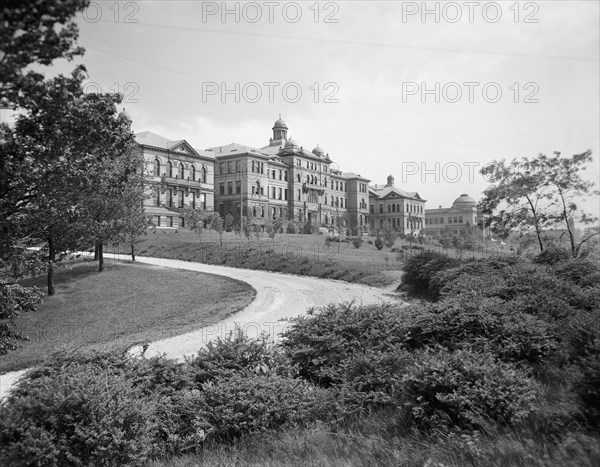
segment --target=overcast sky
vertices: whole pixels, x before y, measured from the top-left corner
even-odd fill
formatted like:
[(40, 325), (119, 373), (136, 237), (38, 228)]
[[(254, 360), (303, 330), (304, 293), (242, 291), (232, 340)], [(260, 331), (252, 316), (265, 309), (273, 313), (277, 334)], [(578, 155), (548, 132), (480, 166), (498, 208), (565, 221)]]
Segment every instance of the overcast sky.
[[(427, 2), (429, 13), (422, 17), (422, 2), (283, 2), (227, 3), (230, 13), (223, 16), (223, 2), (178, 1), (94, 2), (84, 15), (79, 15), (80, 43), (88, 51), (80, 61), (89, 68), (90, 89), (123, 91), (135, 131), (150, 130), (172, 139), (185, 139), (199, 149), (235, 142), (257, 147), (267, 145), (273, 124), (280, 114), (290, 128), (289, 135), (308, 150), (319, 144), (344, 171), (355, 171), (379, 184), (391, 173), (401, 189), (419, 192), (430, 208), (449, 204), (463, 192), (478, 199), (486, 185), (476, 168), (494, 159), (528, 156), (559, 151), (569, 155), (591, 149), (596, 161), (588, 177), (598, 179), (600, 113), (599, 48), (599, 1), (551, 1), (539, 2)], [(233, 93), (222, 95), (223, 82)], [(597, 201), (589, 206), (598, 213)], [(298, 88), (303, 95), (295, 102)]]

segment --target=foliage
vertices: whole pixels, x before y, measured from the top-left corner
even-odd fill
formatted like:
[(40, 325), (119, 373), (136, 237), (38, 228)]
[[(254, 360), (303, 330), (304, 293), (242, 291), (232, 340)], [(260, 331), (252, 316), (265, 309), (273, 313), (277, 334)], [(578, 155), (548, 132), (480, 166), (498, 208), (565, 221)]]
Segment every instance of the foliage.
[(352, 239), (352, 243), (355, 248), (358, 249), (362, 246), (363, 241), (362, 236), (358, 235), (360, 236), (354, 237)]
[(183, 210), (184, 219), (187, 227), (194, 232), (197, 233), (201, 242), (201, 235), (204, 228), (204, 223), (208, 216), (208, 212), (206, 210), (199, 208), (194, 209), (188, 208)]
[(225, 229), (224, 228), (224, 222), (219, 213), (217, 212), (216, 212), (211, 214), (210, 223), (211, 229), (218, 233), (221, 247), (223, 244), (223, 234)]
[(397, 236), (397, 232), (393, 229), (391, 223), (387, 220), (383, 222), (382, 229), (382, 235), (384, 243), (386, 247), (391, 248), (394, 244)]
[(241, 228), (242, 232), (249, 241), (253, 233), (253, 220), (251, 217), (247, 216), (243, 216), (241, 222)]
[(535, 257), (533, 258), (532, 262), (538, 264), (542, 264), (553, 265), (559, 262), (567, 260), (570, 256), (568, 251), (562, 248), (556, 247), (547, 247)]
[(234, 224), (234, 216), (230, 213), (229, 213), (225, 216), (224, 221), (224, 227), (225, 231), (229, 232), (232, 231)]
[(460, 264), (460, 260), (448, 256), (444, 254), (431, 251), (425, 251), (409, 258), (404, 265), (404, 273), (402, 280), (401, 288), (411, 294), (419, 296), (428, 296), (430, 284), (436, 273), (456, 266)]
[(501, 425), (514, 424), (523, 420), (534, 411), (534, 404), (536, 397), (536, 384), (522, 371), (510, 364), (498, 362), (492, 355), (464, 350), (449, 352), (445, 350), (427, 350), (416, 356), (414, 365), (403, 379), (406, 400), (405, 405), (411, 412), (417, 426), (428, 429), (433, 428), (444, 428), (483, 429), (493, 422)]
[(17, 347), (16, 340), (28, 340), (27, 336), (17, 331), (13, 321), (23, 312), (35, 311), (37, 305), (41, 302), (42, 294), (40, 290), (35, 287), (23, 287), (17, 284), (0, 284), (0, 355), (6, 354), (10, 350), (15, 350)]
[(384, 245), (382, 238), (378, 235), (374, 243), (375, 247), (379, 250), (383, 250), (382, 249)]
[(150, 456), (156, 429), (153, 401), (143, 398), (141, 389), (135, 387), (131, 380), (124, 375), (102, 370), (95, 365), (84, 364), (68, 366), (59, 373), (27, 379), (27, 384), (22, 384), (0, 409), (0, 458), (9, 465), (90, 465), (141, 464)]

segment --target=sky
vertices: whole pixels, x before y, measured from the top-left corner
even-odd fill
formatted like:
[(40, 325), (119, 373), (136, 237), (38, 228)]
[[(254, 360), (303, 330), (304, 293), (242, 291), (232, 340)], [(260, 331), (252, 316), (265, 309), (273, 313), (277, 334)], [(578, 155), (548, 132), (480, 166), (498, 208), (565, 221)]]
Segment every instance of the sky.
[[(260, 148), (268, 144), (274, 122), (281, 114), (298, 144), (311, 150), (319, 144), (341, 170), (358, 173), (381, 185), (391, 173), (398, 188), (418, 192), (430, 208), (449, 205), (463, 192), (478, 200), (488, 183), (477, 170), (493, 160), (559, 152), (569, 156), (591, 148), (595, 160), (585, 177), (599, 180), (600, 100), (600, 14), (598, 1), (474, 2), (291, 2), (95, 1), (77, 19), (80, 29), (79, 43), (87, 52), (74, 62), (85, 64), (89, 73), (88, 92), (122, 92), (136, 132), (149, 130), (171, 139), (185, 139), (198, 150), (234, 142)], [(598, 216), (598, 197), (586, 202), (586, 207)], [(70, 71), (74, 63), (58, 63), (54, 71)]]

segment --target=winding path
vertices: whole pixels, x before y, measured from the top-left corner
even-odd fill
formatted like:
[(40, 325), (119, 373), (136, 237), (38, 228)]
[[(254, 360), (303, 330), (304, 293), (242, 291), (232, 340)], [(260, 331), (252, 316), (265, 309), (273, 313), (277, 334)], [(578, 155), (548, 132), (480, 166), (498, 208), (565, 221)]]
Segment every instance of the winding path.
[[(359, 305), (377, 304), (397, 300), (392, 293), (392, 288), (384, 289), (349, 283), (341, 281), (255, 270), (235, 268), (199, 263), (148, 257), (136, 257), (136, 261), (147, 264), (194, 271), (224, 276), (243, 281), (252, 286), (257, 292), (254, 300), (245, 309), (225, 320), (205, 327), (201, 329), (151, 343), (146, 350), (146, 357), (165, 353), (168, 357), (183, 360), (185, 355), (193, 355), (205, 344), (218, 337), (224, 337), (238, 326), (248, 335), (252, 337), (265, 333), (275, 338), (283, 331), (288, 324), (280, 320), (304, 314), (311, 306), (322, 306), (332, 302), (336, 303), (352, 301)], [(12, 386), (27, 370), (22, 370), (0, 375), (0, 400), (5, 397)], [(130, 349), (130, 353), (139, 355), (142, 351), (141, 346), (136, 346)], [(107, 255), (107, 258), (127, 260), (131, 258), (126, 256)]]

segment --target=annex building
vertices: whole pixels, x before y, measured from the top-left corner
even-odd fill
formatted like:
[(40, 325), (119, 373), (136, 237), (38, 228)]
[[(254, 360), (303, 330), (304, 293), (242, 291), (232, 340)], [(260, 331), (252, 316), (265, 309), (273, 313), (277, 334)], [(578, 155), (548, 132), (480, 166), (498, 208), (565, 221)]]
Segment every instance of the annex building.
[(369, 187), (369, 209), (370, 227), (372, 231), (378, 231), (382, 229), (385, 221), (389, 222), (393, 229), (403, 234), (418, 235), (424, 227), (425, 223), (425, 199), (421, 198), (417, 192), (407, 192), (395, 186), (393, 175), (388, 175), (386, 185), (377, 185)]
[(429, 209), (425, 210), (425, 235), (434, 237), (439, 236), (444, 232), (459, 234), (461, 229), (465, 227), (469, 227), (478, 226), (478, 221), (481, 220), (481, 216), (478, 212), (477, 203), (474, 199), (467, 194), (461, 194), (453, 203), (451, 207), (445, 209), (441, 206), (437, 209)]
[(281, 217), (295, 222), (297, 231), (307, 232), (320, 226), (332, 227), (338, 218), (343, 218), (345, 225), (355, 232), (359, 227), (368, 225), (368, 179), (352, 172), (342, 172), (323, 149), (317, 145), (311, 152), (288, 136), (288, 125), (280, 118), (274, 123), (272, 136), (266, 146), (258, 148), (234, 143), (208, 148), (215, 161), (215, 210), (223, 216), (231, 214), (237, 224), (241, 216), (250, 216), (256, 224), (264, 224), (266, 220)]
[(185, 139), (173, 141), (149, 131), (134, 134), (136, 141), (143, 152), (149, 182), (151, 189), (150, 197), (144, 203), (146, 213), (157, 227), (185, 227), (183, 217), (177, 212), (177, 208), (198, 208), (212, 210), (214, 205), (214, 168), (215, 158), (213, 153), (195, 149)]

